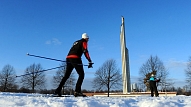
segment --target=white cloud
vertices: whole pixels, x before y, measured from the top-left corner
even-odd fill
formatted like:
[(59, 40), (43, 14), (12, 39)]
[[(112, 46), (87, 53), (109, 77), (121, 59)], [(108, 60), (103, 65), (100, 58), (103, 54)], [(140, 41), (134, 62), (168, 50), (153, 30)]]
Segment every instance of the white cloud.
[(166, 62), (167, 69), (168, 68), (185, 68), (186, 67), (188, 62), (183, 61), (179, 61), (172, 59)]
[(54, 39), (48, 40), (44, 43), (48, 45), (54, 44), (52, 45), (61, 45), (63, 43), (61, 42), (56, 38), (52, 38)]
[(51, 44), (51, 42), (49, 39), (48, 42), (47, 40), (45, 44), (49, 44), (47, 45)]

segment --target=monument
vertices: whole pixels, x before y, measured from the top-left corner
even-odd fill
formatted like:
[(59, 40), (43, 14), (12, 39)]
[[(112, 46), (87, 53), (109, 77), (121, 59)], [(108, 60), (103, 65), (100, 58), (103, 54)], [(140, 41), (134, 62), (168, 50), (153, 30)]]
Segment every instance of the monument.
[(123, 89), (123, 94), (127, 94), (127, 93), (131, 92), (131, 88), (130, 75), (129, 59), (128, 49), (126, 47), (125, 31), (124, 17), (122, 17), (122, 21), (121, 28), (120, 37), (121, 51), (122, 67), (122, 73)]

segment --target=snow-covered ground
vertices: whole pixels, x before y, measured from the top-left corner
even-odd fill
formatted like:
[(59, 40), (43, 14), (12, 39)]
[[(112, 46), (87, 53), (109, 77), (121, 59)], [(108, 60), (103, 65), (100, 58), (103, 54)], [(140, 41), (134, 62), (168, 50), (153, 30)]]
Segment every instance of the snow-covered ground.
[(85, 98), (79, 97), (43, 97), (39, 94), (34, 94), (16, 93), (0, 93), (0, 107), (191, 107), (191, 96), (186, 96), (180, 95), (182, 96), (166, 97), (151, 97), (147, 96), (135, 97), (89, 97), (83, 97)]

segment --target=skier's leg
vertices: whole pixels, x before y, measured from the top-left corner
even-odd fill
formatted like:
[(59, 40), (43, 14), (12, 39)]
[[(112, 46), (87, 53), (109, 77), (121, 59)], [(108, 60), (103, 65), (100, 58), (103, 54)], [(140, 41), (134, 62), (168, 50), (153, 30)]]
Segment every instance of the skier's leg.
[[(76, 86), (75, 92), (81, 93), (81, 88), (84, 78), (84, 70), (82, 65), (77, 65), (75, 64), (74, 66), (79, 76), (77, 81)], [(78, 59), (76, 63), (81, 64), (82, 64), (82, 63), (81, 59)]]
[(151, 94), (152, 98), (154, 95), (153, 91), (153, 87), (151, 87)]
[(154, 82), (150, 81), (150, 86), (151, 94), (152, 98), (154, 95), (153, 91), (154, 91), (153, 87), (153, 83)]
[[(81, 88), (84, 78), (84, 71), (82, 66), (77, 67), (77, 70), (78, 68), (77, 72), (79, 76), (78, 81), (77, 79), (76, 87), (75, 91), (81, 93)], [(82, 70), (79, 70), (80, 69)]]
[(155, 93), (155, 97), (158, 97), (159, 96), (156, 84), (155, 83), (154, 89)]
[[(66, 71), (63, 78), (62, 79), (58, 87), (59, 88), (57, 88), (55, 93), (60, 93), (60, 91), (61, 91), (63, 86), (68, 78), (69, 78), (74, 67), (73, 66), (71, 63), (67, 63), (66, 67)], [(68, 60), (67, 59), (67, 61), (68, 61)]]

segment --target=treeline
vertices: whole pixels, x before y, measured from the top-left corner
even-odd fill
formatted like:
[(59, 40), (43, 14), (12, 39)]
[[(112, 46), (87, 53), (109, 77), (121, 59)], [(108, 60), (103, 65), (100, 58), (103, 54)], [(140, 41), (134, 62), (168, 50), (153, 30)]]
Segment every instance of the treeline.
[[(53, 93), (54, 89), (47, 90), (46, 86), (47, 78), (44, 72), (43, 73), (44, 70), (41, 64), (36, 64), (34, 63), (27, 67), (24, 71), (24, 75), (18, 78), (16, 76), (16, 72), (13, 66), (9, 65), (9, 64), (4, 66), (0, 72), (0, 91), (7, 92), (23, 92), (32, 93), (36, 92), (41, 93)], [(184, 72), (185, 72), (186, 77), (184, 82), (188, 84), (182, 88), (175, 88), (174, 85), (173, 79), (168, 78), (169, 74), (170, 75), (169, 71), (165, 68), (165, 66), (158, 56), (153, 56), (151, 55), (147, 61), (140, 67), (139, 72), (140, 77), (139, 78), (137, 84), (137, 88), (134, 90), (137, 92), (142, 92), (149, 91), (148, 79), (150, 75), (150, 74), (154, 73), (157, 77), (161, 79), (161, 80), (157, 85), (160, 91), (164, 92), (169, 91), (175, 91), (178, 93), (176, 94), (181, 94), (190, 95), (191, 89), (191, 58), (190, 56), (187, 65), (187, 67)], [(92, 81), (92, 88), (96, 89), (94, 90), (83, 90), (83, 92), (107, 92), (109, 96), (109, 92), (113, 92), (114, 89), (116, 93), (117, 92), (122, 91), (122, 71), (118, 68), (115, 60), (113, 59), (109, 59), (103, 63), (101, 67), (98, 68), (95, 72), (95, 76)], [(50, 84), (54, 87), (58, 86), (65, 73), (66, 69), (66, 63), (62, 62), (51, 79), (52, 80)], [(74, 92), (73, 87), (75, 87), (75, 80), (79, 77), (75, 77), (74, 72), (73, 72), (70, 77), (65, 84), (63, 88), (63, 93), (68, 94), (70, 94)]]
[[(54, 89), (48, 90), (47, 91), (46, 85), (47, 79), (44, 71), (45, 71), (41, 65), (42, 64), (36, 64), (34, 63), (29, 66), (24, 70), (24, 74), (19, 76), (16, 76), (16, 72), (13, 66), (9, 65), (9, 64), (4, 66), (2, 70), (0, 72), (0, 91), (5, 92), (17, 92), (34, 93), (38, 92), (39, 93), (54, 93)], [(92, 82), (92, 87), (93, 87), (97, 90), (105, 89), (109, 91), (113, 88), (121, 89), (121, 84), (122, 78), (120, 70), (118, 69), (116, 65), (116, 61), (112, 59), (110, 59), (103, 63), (103, 64), (95, 73), (95, 77)], [(66, 69), (66, 63), (62, 62), (58, 68), (57, 66), (57, 70), (50, 80), (52, 80), (50, 84), (54, 87), (58, 86), (65, 73)], [(77, 77), (75, 77), (74, 72), (70, 75), (70, 78), (68, 79), (63, 87), (63, 93), (66, 94), (71, 94), (74, 92), (73, 87), (75, 87), (75, 82)], [(83, 92), (93, 92), (95, 91), (91, 91), (83, 90)]]
[[(49, 93), (53, 91), (51, 90), (46, 90), (46, 85), (47, 79), (44, 71), (41, 65), (42, 64), (36, 64), (34, 63), (29, 66), (24, 70), (24, 74), (20, 76), (16, 76), (16, 72), (13, 66), (9, 65), (10, 64), (5, 65), (1, 71), (0, 72), (0, 91), (5, 92), (23, 92), (28, 93), (43, 92), (47, 91)], [(58, 85), (64, 74), (66, 66), (65, 67), (65, 63), (62, 63), (56, 72), (54, 76), (49, 80), (52, 80), (50, 84), (55, 85), (53, 86), (58, 86)], [(74, 84), (74, 78), (72, 75), (68, 80), (64, 87), (65, 87), (66, 90)], [(70, 83), (72, 82), (73, 84)]]

